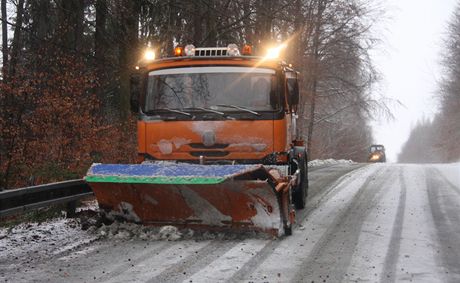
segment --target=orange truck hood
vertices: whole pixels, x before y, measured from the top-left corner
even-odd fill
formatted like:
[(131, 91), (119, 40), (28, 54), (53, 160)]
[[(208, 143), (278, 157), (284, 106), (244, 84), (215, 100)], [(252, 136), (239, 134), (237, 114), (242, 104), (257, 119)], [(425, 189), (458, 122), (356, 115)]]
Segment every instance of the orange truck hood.
[(139, 153), (145, 153), (159, 160), (193, 160), (203, 156), (207, 159), (228, 159), (232, 160), (243, 159), (261, 159), (274, 151), (274, 120), (253, 120), (235, 121), (227, 120), (224, 121), (138, 121)]

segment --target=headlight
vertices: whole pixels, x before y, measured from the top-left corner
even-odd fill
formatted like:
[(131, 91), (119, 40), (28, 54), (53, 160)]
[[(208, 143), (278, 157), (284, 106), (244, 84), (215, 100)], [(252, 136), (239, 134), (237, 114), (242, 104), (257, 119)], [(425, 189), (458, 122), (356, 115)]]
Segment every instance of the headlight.
[(144, 60), (148, 61), (152, 61), (155, 60), (155, 52), (153, 50), (149, 48), (150, 49), (146, 49), (144, 53)]
[(381, 157), (377, 154), (373, 154), (370, 159), (373, 161), (377, 160)]
[(267, 51), (265, 58), (268, 59), (275, 59), (280, 57), (281, 53), (281, 51), (285, 49), (287, 46), (287, 44), (285, 43), (282, 44), (276, 47), (270, 48)]

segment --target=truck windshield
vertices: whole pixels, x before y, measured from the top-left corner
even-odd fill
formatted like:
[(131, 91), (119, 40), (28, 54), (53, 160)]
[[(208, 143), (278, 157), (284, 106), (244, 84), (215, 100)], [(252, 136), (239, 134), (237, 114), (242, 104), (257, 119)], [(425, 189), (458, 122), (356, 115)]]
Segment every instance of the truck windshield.
[(384, 147), (382, 146), (371, 146), (370, 148), (370, 152), (372, 153), (376, 151), (384, 151)]
[(279, 101), (270, 101), (275, 96), (269, 94), (276, 89), (276, 79), (274, 70), (265, 68), (233, 67), (220, 66), (218, 67), (190, 67), (165, 69), (153, 71), (149, 73), (147, 86), (147, 91), (144, 110), (147, 112), (164, 109), (199, 110), (199, 108), (218, 109), (221, 111), (237, 111), (242, 108), (257, 111), (267, 111), (274, 110)]

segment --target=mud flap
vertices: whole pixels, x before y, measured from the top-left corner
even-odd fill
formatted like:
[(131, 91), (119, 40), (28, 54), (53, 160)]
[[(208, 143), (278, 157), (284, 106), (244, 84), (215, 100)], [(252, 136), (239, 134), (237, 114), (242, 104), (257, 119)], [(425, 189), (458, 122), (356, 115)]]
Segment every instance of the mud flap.
[(280, 182), (279, 176), (273, 175), (261, 165), (161, 165), (153, 164), (131, 165), (109, 164), (93, 164), (89, 170), (85, 179), (93, 189), (101, 209), (107, 211), (107, 217), (121, 217), (130, 221), (154, 225), (173, 225), (186, 227), (225, 230), (253, 230), (265, 232), (278, 237), (284, 233), (284, 229), (291, 226), (292, 218), (290, 214), (289, 182)]

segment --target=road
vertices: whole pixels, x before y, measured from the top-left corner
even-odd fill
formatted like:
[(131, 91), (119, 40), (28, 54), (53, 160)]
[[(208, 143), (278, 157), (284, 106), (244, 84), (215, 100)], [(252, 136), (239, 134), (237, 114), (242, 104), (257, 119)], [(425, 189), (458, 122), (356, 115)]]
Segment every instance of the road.
[[(23, 226), (9, 231), (0, 232), (0, 281), (23, 282), (37, 281), (68, 282), (290, 282), (460, 282), (460, 164), (441, 165), (359, 164), (343, 165), (313, 168), (310, 174), (309, 200), (306, 209), (297, 212), (297, 222), (292, 236), (275, 239), (259, 237), (221, 238), (165, 240), (144, 240), (134, 237), (114, 237), (98, 239), (93, 235), (69, 224), (55, 225), (47, 224)], [(28, 229), (36, 233), (21, 237), (15, 235)], [(47, 234), (47, 225), (51, 225), (55, 231)]]

